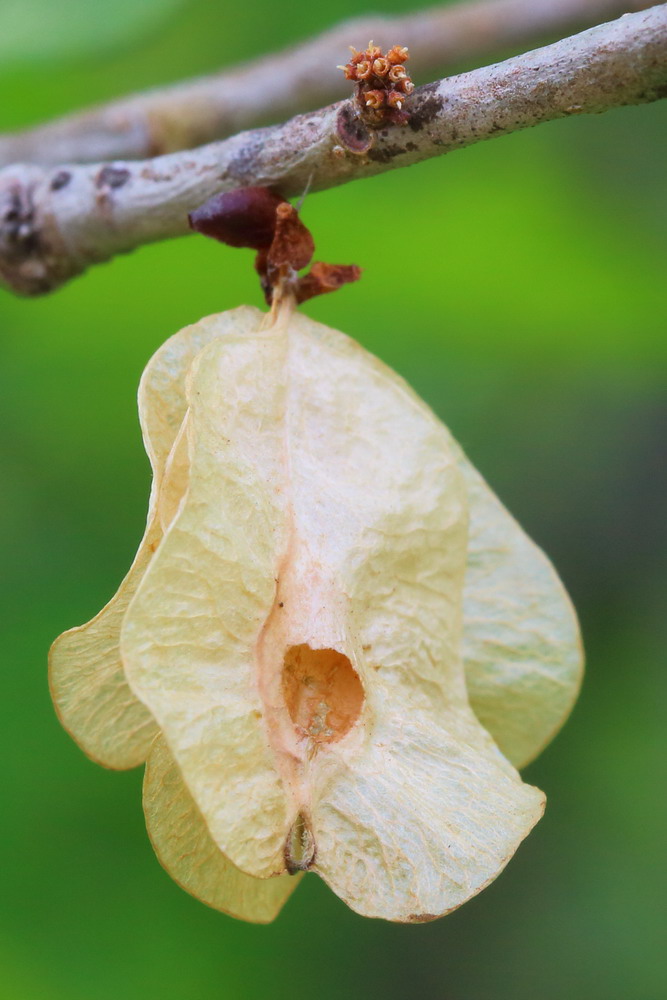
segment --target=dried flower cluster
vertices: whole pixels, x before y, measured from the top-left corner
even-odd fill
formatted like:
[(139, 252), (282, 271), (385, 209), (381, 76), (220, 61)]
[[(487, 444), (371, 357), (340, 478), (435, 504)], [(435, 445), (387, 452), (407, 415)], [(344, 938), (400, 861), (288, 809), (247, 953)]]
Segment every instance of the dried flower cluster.
[(346, 65), (337, 67), (343, 70), (347, 79), (357, 83), (355, 99), (362, 116), (367, 124), (373, 127), (380, 127), (386, 124), (406, 124), (410, 116), (403, 110), (406, 99), (415, 88), (404, 65), (409, 57), (407, 47), (396, 45), (383, 54), (381, 49), (371, 41), (365, 51), (359, 51), (351, 46), (352, 57)]
[(268, 316), (248, 306), (206, 318), (169, 339), (149, 362), (141, 382), (138, 407), (154, 477), (146, 532), (134, 562), (115, 597), (92, 621), (59, 637), (51, 653), (51, 690), (61, 721), (89, 756), (110, 768), (129, 768), (145, 761), (144, 808), (151, 841), (164, 868), (188, 891), (216, 909), (261, 923), (273, 919), (306, 870), (319, 874), (344, 901), (361, 914), (410, 923), (432, 919), (455, 908), (493, 881), (543, 812), (544, 795), (522, 781), (516, 769), (538, 754), (567, 716), (577, 692), (582, 662), (576, 618), (553, 567), (513, 520), (435, 416), (401, 379), (347, 337), (296, 313), (289, 295)]
[(189, 215), (190, 227), (196, 231), (233, 247), (244, 247), (256, 250), (255, 268), (258, 273), (267, 304), (271, 304), (277, 289), (282, 293), (288, 287), (297, 303), (337, 290), (344, 284), (357, 281), (361, 274), (361, 269), (355, 265), (335, 265), (322, 262), (314, 262), (307, 273), (299, 277), (297, 273), (310, 265), (315, 248), (313, 237), (301, 220), (297, 208), (267, 187), (249, 187), (237, 189), (214, 196)]

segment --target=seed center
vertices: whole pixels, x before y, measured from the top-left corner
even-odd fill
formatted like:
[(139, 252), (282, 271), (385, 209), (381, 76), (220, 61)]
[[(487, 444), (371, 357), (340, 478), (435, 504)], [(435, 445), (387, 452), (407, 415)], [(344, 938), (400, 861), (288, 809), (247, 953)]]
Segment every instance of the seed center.
[(307, 643), (289, 647), (285, 655), (282, 679), (283, 693), (292, 722), (300, 734), (320, 744), (339, 740), (349, 731), (359, 717), (364, 701), (364, 694), (361, 682), (348, 657), (333, 649), (312, 649)]

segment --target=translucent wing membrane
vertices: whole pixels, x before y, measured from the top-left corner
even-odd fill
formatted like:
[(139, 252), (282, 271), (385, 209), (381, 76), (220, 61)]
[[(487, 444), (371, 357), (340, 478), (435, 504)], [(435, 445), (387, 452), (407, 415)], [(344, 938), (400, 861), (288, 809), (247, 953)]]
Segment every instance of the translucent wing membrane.
[(518, 768), (528, 764), (554, 736), (571, 711), (579, 690), (583, 668), (583, 654), (576, 615), (562, 584), (548, 558), (525, 534), (470, 463), (461, 454), (460, 465), (466, 481), (470, 506), (470, 532), (463, 604), (464, 622), (463, 651), (470, 704), (483, 726), (490, 732), (507, 758)]
[(285, 364), (285, 338), (273, 332), (220, 338), (201, 354), (191, 379), (188, 430), (190, 449), (190, 482), (187, 499), (153, 561), (124, 621), (122, 647), (126, 670), (132, 688), (156, 718), (219, 848), (239, 867), (256, 876), (267, 876), (284, 869), (283, 848), (291, 822), (282, 780), (266, 733), (254, 649), (273, 604), (279, 563), (286, 545), (285, 491), (286, 476), (280, 415), (284, 412), (284, 383), (277, 375)]
[(147, 762), (144, 784), (144, 808), (149, 836), (159, 860), (165, 869), (181, 887), (211, 907), (238, 918), (257, 923), (268, 923), (275, 918), (300, 881), (301, 875), (264, 879), (257, 879), (240, 872), (217, 848), (198, 810), (162, 737), (158, 736), (153, 743)]
[(61, 722), (88, 756), (107, 767), (118, 769), (130, 768), (144, 761), (157, 730), (149, 713), (131, 692), (125, 679), (119, 652), (120, 627), (128, 606), (161, 539), (163, 530), (158, 513), (158, 499), (167, 460), (185, 413), (185, 376), (195, 357), (207, 343), (231, 329), (242, 330), (258, 324), (260, 315), (257, 310), (243, 308), (206, 318), (174, 335), (156, 352), (144, 372), (139, 393), (139, 412), (144, 438), (154, 477), (146, 530), (133, 564), (115, 596), (89, 623), (66, 632), (55, 641), (50, 652), (50, 683), (53, 700)]
[(422, 922), (439, 917), (465, 902), (499, 874), (544, 810), (544, 795), (537, 789), (524, 784), (471, 714), (460, 708), (443, 709), (439, 726), (422, 717), (388, 716), (379, 721), (372, 740), (359, 755), (341, 754), (340, 762), (326, 761), (317, 780), (313, 813), (313, 835), (318, 848), (314, 867), (345, 902), (362, 915), (404, 922)]

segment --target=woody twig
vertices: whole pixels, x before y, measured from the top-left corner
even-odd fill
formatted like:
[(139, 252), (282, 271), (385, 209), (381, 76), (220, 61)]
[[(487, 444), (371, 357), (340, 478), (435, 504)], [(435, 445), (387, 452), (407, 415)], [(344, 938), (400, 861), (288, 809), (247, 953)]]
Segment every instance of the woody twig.
[(218, 143), (149, 160), (55, 167), (24, 165), (0, 170), (0, 278), (7, 287), (20, 294), (38, 294), (52, 290), (90, 265), (149, 242), (187, 233), (187, 213), (217, 193), (248, 186), (266, 186), (286, 197), (299, 195), (309, 183), (315, 191), (427, 159), (491, 138), (563, 117), (602, 112), (619, 106), (651, 102), (667, 96), (667, 4), (574, 35), (554, 44), (496, 64), (417, 88), (407, 102), (408, 123), (372, 130), (361, 119), (353, 99), (290, 120), (281, 125), (245, 132)]

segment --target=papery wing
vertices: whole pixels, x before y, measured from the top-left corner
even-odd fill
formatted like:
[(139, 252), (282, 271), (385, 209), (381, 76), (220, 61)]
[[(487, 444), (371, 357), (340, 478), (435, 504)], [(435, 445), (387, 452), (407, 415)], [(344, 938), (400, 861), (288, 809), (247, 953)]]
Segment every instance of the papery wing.
[(576, 614), (555, 569), (544, 553), (531, 541), (464, 456), (459, 459), (468, 489), (470, 508), (470, 538), (464, 590), (463, 653), (470, 704), (483, 726), (489, 731), (506, 757), (519, 768), (531, 761), (554, 736), (570, 712), (578, 694), (583, 668), (583, 653)]
[(271, 333), (220, 338), (201, 353), (193, 369), (189, 397), (190, 484), (186, 498), (150, 566), (126, 615), (120, 640), (129, 685), (154, 716), (215, 842), (234, 864), (251, 875), (265, 877), (284, 870), (283, 848), (293, 816), (267, 732), (255, 650), (274, 602), (280, 564), (287, 547), (286, 472), (284, 457), (284, 432), (286, 336)]
[[(50, 654), (50, 684), (53, 701), (62, 724), (88, 756), (107, 767), (118, 769), (130, 768), (144, 762), (157, 727), (150, 714), (131, 692), (125, 679), (119, 652), (120, 627), (128, 606), (162, 538), (162, 528), (158, 514), (158, 499), (166, 462), (185, 413), (185, 376), (194, 358), (207, 343), (231, 329), (248, 330), (260, 324), (261, 312), (243, 306), (238, 310), (209, 317), (181, 331), (165, 342), (148, 363), (139, 389), (139, 410), (143, 433), (154, 476), (146, 530), (131, 568), (111, 601), (88, 623), (63, 633), (53, 644)], [(171, 481), (186, 486), (185, 478)]]
[(153, 743), (147, 762), (144, 783), (143, 802), (148, 832), (159, 861), (172, 878), (189, 893), (208, 905), (234, 917), (256, 923), (268, 923), (274, 919), (301, 879), (301, 875), (284, 875), (266, 879), (258, 879), (243, 873), (218, 849), (182, 778), (177, 766), (162, 737), (158, 736)]
[(474, 896), (500, 873), (543, 812), (545, 798), (539, 790), (524, 784), (470, 713), (460, 709), (443, 710), (440, 727), (422, 716), (411, 717), (409, 704), (403, 704), (405, 715), (386, 715), (377, 720), (373, 737), (362, 753), (335, 755), (322, 764), (312, 808), (313, 834), (318, 848), (314, 868), (347, 904), (362, 915), (400, 922), (423, 922), (442, 916)]

